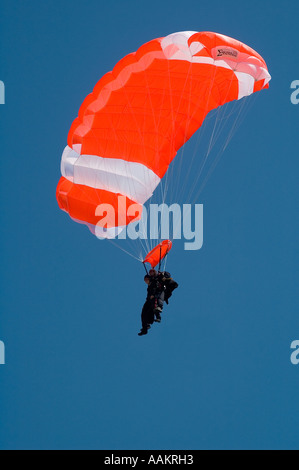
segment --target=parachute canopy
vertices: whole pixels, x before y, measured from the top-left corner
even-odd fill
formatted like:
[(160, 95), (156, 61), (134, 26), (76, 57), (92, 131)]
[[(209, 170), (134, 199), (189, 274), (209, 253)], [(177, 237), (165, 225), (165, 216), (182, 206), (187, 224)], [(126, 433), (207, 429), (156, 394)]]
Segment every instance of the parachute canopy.
[[(62, 176), (58, 184), (56, 194), (59, 207), (67, 212), (75, 221), (86, 224), (96, 235), (98, 226), (101, 235), (116, 236), (122, 228), (141, 217), (142, 206), (151, 196), (168, 169), (177, 152), (199, 128), (210, 111), (228, 102), (239, 99), (267, 87), (270, 78), (265, 61), (257, 52), (239, 41), (218, 33), (185, 31), (155, 39), (143, 45), (136, 52), (126, 56), (108, 73), (101, 78), (90, 95), (86, 97), (69, 131), (67, 145), (62, 155), (61, 168)], [(97, 206), (107, 204), (113, 208), (115, 215), (103, 220)], [(124, 204), (119, 204), (120, 195), (125, 200)]]
[(172, 246), (172, 242), (169, 240), (165, 240), (160, 243), (147, 254), (143, 262), (144, 263), (149, 263), (153, 269), (154, 268), (164, 259), (164, 258), (169, 252), (171, 250)]

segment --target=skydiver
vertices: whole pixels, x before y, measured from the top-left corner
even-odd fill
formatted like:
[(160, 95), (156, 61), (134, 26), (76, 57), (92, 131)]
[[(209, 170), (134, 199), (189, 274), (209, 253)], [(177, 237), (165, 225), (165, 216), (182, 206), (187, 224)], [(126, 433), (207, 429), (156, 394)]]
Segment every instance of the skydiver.
[(148, 285), (146, 301), (145, 302), (142, 309), (141, 318), (142, 327), (139, 333), (137, 334), (140, 336), (147, 334), (150, 328), (154, 321), (154, 317), (153, 300), (152, 295), (150, 290), (151, 276), (147, 274), (147, 275), (144, 276), (144, 280), (147, 285)]
[(153, 269), (151, 269), (148, 274), (144, 276), (144, 280), (147, 285), (147, 297), (142, 309), (141, 318), (142, 326), (141, 331), (137, 334), (140, 336), (147, 334), (147, 333), (154, 321), (157, 322), (161, 322), (161, 313), (163, 309), (164, 297), (164, 287), (161, 283), (158, 277), (158, 272)]
[(163, 309), (164, 303), (164, 292), (165, 288), (163, 283), (161, 279), (160, 273), (154, 269), (149, 270), (150, 281), (148, 289), (148, 293), (153, 304), (153, 310), (156, 322), (161, 322), (161, 314)]
[(172, 292), (179, 286), (177, 282), (173, 280), (169, 272), (165, 271), (161, 272), (159, 272), (159, 274), (160, 282), (163, 283), (164, 287), (164, 300), (168, 306), (169, 300), (169, 299), (172, 295)]
[(147, 285), (147, 295), (145, 303), (143, 306), (141, 316), (142, 327), (140, 333), (138, 333), (139, 336), (146, 335), (154, 321), (157, 322), (161, 322), (161, 313), (163, 309), (164, 299), (168, 305), (168, 299), (172, 296), (172, 292), (178, 287), (178, 283), (172, 279), (171, 274), (165, 271), (162, 272), (151, 269), (148, 274), (143, 277)]

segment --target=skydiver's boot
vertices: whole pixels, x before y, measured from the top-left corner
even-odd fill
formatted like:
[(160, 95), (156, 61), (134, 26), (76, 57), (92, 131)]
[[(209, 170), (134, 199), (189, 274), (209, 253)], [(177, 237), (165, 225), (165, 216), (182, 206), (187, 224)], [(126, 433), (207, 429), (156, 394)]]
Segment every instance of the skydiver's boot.
[(161, 316), (160, 311), (156, 310), (155, 311), (155, 320), (153, 321), (160, 323), (161, 321)]
[(161, 322), (161, 318), (162, 308), (158, 305), (157, 304), (153, 311), (155, 319), (153, 320), (156, 322)]
[(138, 334), (138, 336), (142, 336), (147, 334), (148, 332), (148, 328), (149, 330), (150, 326), (146, 327), (142, 327), (142, 328)]
[(154, 314), (161, 313), (162, 312), (162, 308), (158, 306), (154, 309)]

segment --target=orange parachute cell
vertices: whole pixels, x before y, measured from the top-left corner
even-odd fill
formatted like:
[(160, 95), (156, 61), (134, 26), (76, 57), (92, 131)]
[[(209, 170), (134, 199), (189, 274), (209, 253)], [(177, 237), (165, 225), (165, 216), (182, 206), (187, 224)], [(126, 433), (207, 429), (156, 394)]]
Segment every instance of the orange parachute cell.
[(153, 268), (157, 266), (169, 252), (171, 250), (172, 246), (172, 242), (169, 240), (165, 240), (160, 243), (152, 250), (148, 253), (143, 262), (144, 263), (149, 263), (152, 267)]
[[(87, 224), (95, 226), (99, 226), (108, 228), (127, 225), (131, 222), (141, 219), (142, 207), (131, 200), (120, 194), (103, 190), (98, 190), (89, 186), (72, 184), (68, 179), (61, 177), (57, 187), (57, 201), (60, 208), (69, 214), (73, 220), (83, 221)], [(103, 208), (102, 212), (97, 210), (100, 206)]]

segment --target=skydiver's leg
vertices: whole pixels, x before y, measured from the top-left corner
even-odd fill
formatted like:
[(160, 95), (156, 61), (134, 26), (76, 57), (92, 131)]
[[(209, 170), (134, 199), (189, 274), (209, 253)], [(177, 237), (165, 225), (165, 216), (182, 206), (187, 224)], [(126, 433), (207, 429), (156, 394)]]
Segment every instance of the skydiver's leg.
[(146, 302), (143, 307), (141, 317), (142, 326), (143, 328), (147, 328), (148, 322), (148, 306), (147, 302)]
[(162, 312), (164, 304), (164, 291), (162, 292), (157, 296), (156, 309), (161, 312)]
[(161, 313), (163, 309), (164, 303), (164, 292), (163, 290), (156, 298), (155, 308), (154, 311), (155, 317), (155, 321), (160, 322), (161, 322)]
[(142, 327), (140, 333), (137, 334), (140, 336), (147, 334), (148, 330), (153, 322), (153, 318), (151, 322), (151, 316), (150, 311), (152, 310), (150, 302), (146, 301), (142, 309), (141, 318)]
[(172, 292), (178, 287), (178, 283), (172, 280), (167, 284), (167, 285), (165, 293), (165, 301), (167, 305), (168, 303), (168, 301), (171, 296), (172, 296)]
[(153, 306), (152, 302), (150, 302), (148, 303), (147, 312), (147, 321), (148, 325), (152, 325), (154, 321), (154, 313)]

